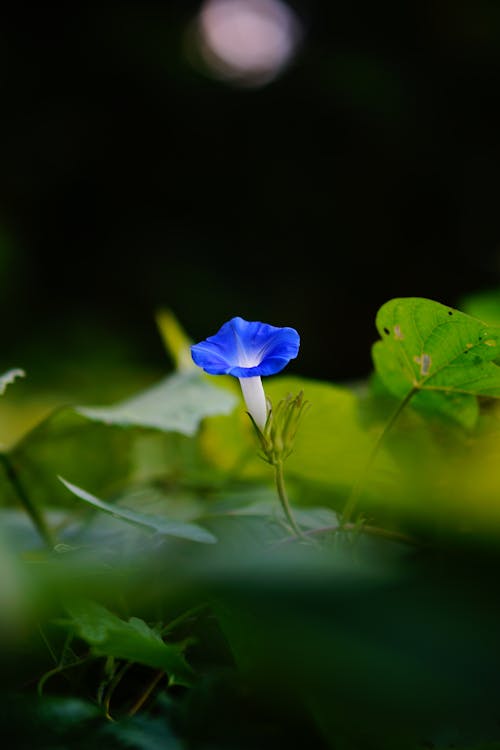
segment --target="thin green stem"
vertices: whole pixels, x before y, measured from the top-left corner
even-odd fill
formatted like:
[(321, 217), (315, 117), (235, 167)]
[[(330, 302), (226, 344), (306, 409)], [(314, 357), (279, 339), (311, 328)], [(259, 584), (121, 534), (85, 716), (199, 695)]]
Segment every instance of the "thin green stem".
[(132, 707), (128, 712), (128, 716), (131, 717), (135, 715), (143, 706), (151, 695), (163, 677), (165, 677), (165, 673), (164, 670), (159, 670), (156, 674), (143, 693), (139, 697)]
[(39, 696), (42, 696), (45, 684), (52, 677), (74, 668), (90, 661), (95, 657), (90, 656), (86, 656), (71, 663), (63, 665), (60, 665), (45, 673), (41, 678), (38, 683), (37, 690)]
[(114, 723), (115, 720), (110, 712), (110, 707), (111, 699), (117, 687), (125, 675), (133, 665), (133, 662), (129, 661), (124, 664), (116, 673), (106, 689), (102, 703), (106, 718)]
[(60, 666), (60, 662), (58, 659), (54, 650), (51, 645), (40, 624), (38, 626), (38, 630), (41, 638), (50, 654), (51, 657), (56, 665)]
[(275, 478), (278, 495), (285, 515), (296, 536), (303, 538), (304, 536), (303, 532), (297, 524), (293, 515), (287, 493), (285, 484), (283, 468), (283, 461), (278, 460), (273, 464), (275, 472)]
[(345, 506), (342, 517), (342, 524), (344, 527), (351, 522), (353, 516), (368, 474), (381, 448), (386, 436), (392, 428), (402, 412), (411, 399), (419, 389), (417, 387), (413, 387), (399, 404), (389, 419), (378, 437), (369, 454), (362, 472), (352, 489)]
[(37, 530), (49, 549), (53, 549), (56, 543), (55, 537), (48, 526), (42, 513), (38, 507), (34, 504), (24, 488), (19, 478), (16, 470), (8, 454), (0, 452), (0, 462), (4, 468), (6, 476), (19, 500), (32, 521)]

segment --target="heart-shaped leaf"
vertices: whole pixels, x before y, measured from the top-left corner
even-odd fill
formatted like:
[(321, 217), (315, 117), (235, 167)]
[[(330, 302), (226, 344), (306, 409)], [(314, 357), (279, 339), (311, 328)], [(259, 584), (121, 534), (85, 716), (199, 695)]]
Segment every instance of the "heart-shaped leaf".
[(198, 372), (178, 372), (168, 377), (146, 390), (124, 401), (109, 407), (78, 407), (77, 412), (90, 419), (116, 425), (148, 427), (168, 432), (173, 431), (189, 436), (194, 435), (202, 419), (208, 416), (230, 413), (236, 404), (236, 397), (229, 391), (215, 386)]
[(467, 426), (472, 426), (477, 416), (477, 396), (500, 397), (500, 368), (492, 361), (498, 358), (500, 350), (500, 327), (488, 325), (477, 319), (434, 301), (422, 298), (396, 298), (383, 305), (377, 314), (376, 325), (382, 340), (375, 343), (372, 353), (376, 370), (387, 389), (397, 398), (404, 398), (413, 390), (416, 395), (411, 403), (428, 411), (447, 415)]

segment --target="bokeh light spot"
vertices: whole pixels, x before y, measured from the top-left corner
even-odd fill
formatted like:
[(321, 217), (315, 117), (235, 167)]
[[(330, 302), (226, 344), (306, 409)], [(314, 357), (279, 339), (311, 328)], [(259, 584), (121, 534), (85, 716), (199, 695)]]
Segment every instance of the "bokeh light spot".
[(199, 50), (205, 64), (214, 76), (245, 86), (261, 86), (274, 79), (287, 65), (293, 59), (303, 34), (302, 26), (295, 12), (280, 0), (206, 0), (201, 9), (198, 19), (198, 34)]

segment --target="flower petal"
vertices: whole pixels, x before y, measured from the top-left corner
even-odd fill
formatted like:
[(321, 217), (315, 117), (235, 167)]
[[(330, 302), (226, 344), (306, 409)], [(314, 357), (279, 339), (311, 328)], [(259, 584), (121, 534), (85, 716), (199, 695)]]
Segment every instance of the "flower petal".
[(295, 329), (288, 327), (281, 328), (258, 322), (249, 322), (238, 316), (223, 325), (217, 334), (191, 347), (192, 357), (195, 363), (210, 374), (229, 374), (239, 378), (274, 374), (282, 370), (290, 360), (296, 357), (300, 346), (300, 337)]

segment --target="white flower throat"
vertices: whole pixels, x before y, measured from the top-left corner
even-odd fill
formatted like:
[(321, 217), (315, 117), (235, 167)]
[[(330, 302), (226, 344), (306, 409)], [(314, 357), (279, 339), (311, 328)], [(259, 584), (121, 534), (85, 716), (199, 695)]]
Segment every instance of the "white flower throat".
[(250, 414), (259, 428), (263, 431), (267, 418), (267, 403), (260, 375), (251, 377), (240, 377), (239, 380), (247, 409)]

